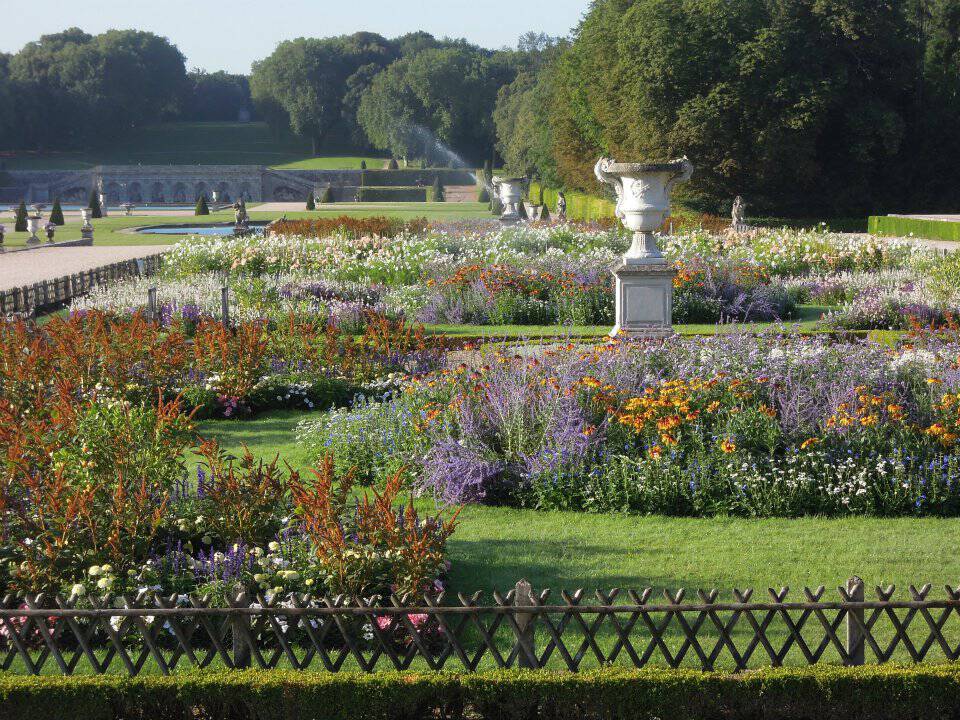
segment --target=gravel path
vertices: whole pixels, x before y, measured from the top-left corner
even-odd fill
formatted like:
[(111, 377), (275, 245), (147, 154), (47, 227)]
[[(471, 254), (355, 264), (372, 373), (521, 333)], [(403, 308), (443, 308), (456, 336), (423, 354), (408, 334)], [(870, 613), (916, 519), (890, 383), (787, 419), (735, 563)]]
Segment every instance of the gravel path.
[(62, 277), (68, 275), (90, 270), (117, 262), (149, 256), (165, 251), (169, 246), (121, 246), (42, 248), (26, 251), (0, 253), (0, 290), (4, 290)]

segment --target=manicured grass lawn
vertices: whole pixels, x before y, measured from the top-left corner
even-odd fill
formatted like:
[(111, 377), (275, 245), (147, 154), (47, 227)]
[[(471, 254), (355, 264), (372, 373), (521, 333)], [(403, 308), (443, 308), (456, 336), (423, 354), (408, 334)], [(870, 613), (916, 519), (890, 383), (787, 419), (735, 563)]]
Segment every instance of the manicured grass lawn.
[[(566, 588), (659, 587), (716, 588), (754, 587), (763, 595), (767, 587), (825, 585), (836, 598), (836, 586), (855, 573), (865, 579), (868, 586), (893, 583), (906, 589), (908, 583), (958, 584), (960, 557), (948, 550), (960, 537), (960, 519), (868, 518), (741, 519), (737, 518), (698, 519), (555, 512), (472, 506), (463, 511), (459, 528), (450, 543), (453, 585), (460, 590), (508, 588), (524, 577), (537, 587)], [(307, 413), (290, 411), (265, 414), (254, 420), (210, 420), (199, 424), (199, 433), (219, 439), (228, 450), (238, 454), (244, 441), (255, 455), (269, 459), (279, 452), (293, 467), (308, 467), (311, 458), (295, 445), (294, 427)], [(432, 500), (420, 500), (424, 509), (433, 508)]]
[[(252, 220), (261, 221), (275, 220), (285, 215), (289, 219), (306, 219), (347, 215), (355, 217), (388, 216), (409, 219), (424, 217), (429, 220), (446, 221), (469, 219), (486, 219), (491, 217), (487, 205), (479, 203), (386, 203), (366, 204), (344, 203), (330, 205), (319, 211), (275, 212), (257, 212), (256, 205), (251, 204), (249, 214)], [(143, 234), (123, 231), (133, 228), (154, 225), (182, 225), (233, 222), (235, 214), (229, 208), (206, 216), (180, 215), (156, 216), (137, 215), (129, 217), (115, 214), (94, 221), (94, 242), (98, 245), (166, 245), (174, 243), (181, 236)], [(13, 213), (0, 213), (0, 221), (7, 229), (4, 245), (12, 248), (24, 246), (29, 233), (13, 231)], [(60, 241), (80, 238), (80, 220), (78, 213), (67, 212), (66, 225), (58, 229), (55, 238)]]
[(307, 170), (352, 169), (360, 169), (361, 162), (366, 162), (367, 169), (381, 169), (388, 158), (365, 156), (331, 156), (327, 157), (312, 157), (297, 161), (274, 165), (274, 169)]

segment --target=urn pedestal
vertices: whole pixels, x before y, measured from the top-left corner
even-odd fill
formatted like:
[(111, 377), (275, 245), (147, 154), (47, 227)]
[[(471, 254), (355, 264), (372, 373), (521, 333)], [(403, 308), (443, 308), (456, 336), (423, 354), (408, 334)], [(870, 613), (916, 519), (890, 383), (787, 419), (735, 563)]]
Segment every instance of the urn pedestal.
[(81, 227), (81, 239), (86, 244), (92, 244), (93, 240), (93, 227), (91, 221), (93, 211), (88, 208), (83, 208), (81, 211), (82, 222)]
[(616, 324), (611, 334), (632, 337), (664, 337), (672, 334), (672, 302), (674, 267), (663, 256), (657, 244), (655, 233), (670, 213), (670, 194), (674, 185), (690, 178), (694, 168), (686, 158), (664, 163), (619, 163), (603, 157), (595, 167), (596, 176), (602, 182), (613, 186), (617, 196), (616, 215), (627, 228), (634, 231), (631, 247), (623, 257), (611, 270), (615, 279), (615, 298)]
[(673, 266), (667, 263), (628, 264), (621, 261), (611, 268), (615, 283), (615, 309), (616, 325), (609, 335), (614, 336), (623, 335), (629, 337), (665, 337), (673, 334), (672, 321), (672, 306), (673, 284), (676, 272)]

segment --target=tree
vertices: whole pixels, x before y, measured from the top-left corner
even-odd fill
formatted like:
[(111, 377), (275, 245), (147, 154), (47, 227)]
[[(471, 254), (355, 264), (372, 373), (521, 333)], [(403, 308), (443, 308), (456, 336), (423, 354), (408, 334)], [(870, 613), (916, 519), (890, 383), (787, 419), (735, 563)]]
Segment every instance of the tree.
[(195, 68), (187, 76), (188, 89), (180, 119), (185, 120), (206, 122), (219, 121), (237, 121), (243, 112), (252, 112), (253, 108), (249, 79), (246, 75), (232, 74), (221, 71), (210, 73)]
[(320, 198), (320, 202), (324, 204), (328, 204), (333, 202), (333, 193), (332, 188), (328, 185), (324, 190)]
[(553, 143), (550, 123), (543, 118), (544, 108), (549, 108), (552, 94), (551, 78), (552, 74), (548, 69), (536, 75), (526, 72), (520, 73), (513, 83), (500, 89), (493, 115), (497, 136), (497, 149), (512, 172), (527, 176), (537, 176), (549, 184), (556, 185), (560, 183), (553, 156)]
[(25, 203), (22, 199), (15, 213), (15, 224), (14, 228), (16, 232), (24, 232), (28, 230), (27, 217), (27, 211)]
[(198, 197), (196, 204), (195, 211), (195, 216), (208, 215), (210, 214), (205, 192)]
[(436, 175), (432, 186), (431, 195), (431, 200), (434, 202), (445, 202), (445, 189), (439, 175)]
[(316, 210), (316, 204), (314, 192), (310, 190), (306, 203), (306, 210), (311, 211)]
[(367, 168), (367, 164), (365, 160), (361, 160), (360, 165), (360, 169), (362, 170), (366, 170)]
[[(591, 168), (599, 155), (638, 160), (660, 160), (687, 153), (697, 168), (693, 180), (679, 189), (677, 198), (701, 209), (718, 212), (737, 194), (747, 195), (757, 212), (830, 215), (865, 212), (918, 196), (917, 177), (905, 178), (892, 169), (913, 165), (911, 155), (931, 142), (917, 130), (918, 32), (902, 4), (869, 0), (696, 0), (596, 0), (579, 28), (573, 44), (555, 64), (552, 100), (539, 117), (550, 124), (552, 154), (559, 179), (575, 188), (598, 192)], [(927, 108), (929, 113), (956, 117), (956, 110)]]
[(50, 222), (58, 226), (64, 226), (65, 221), (61, 205), (61, 201), (58, 195), (54, 200), (49, 219)]
[[(373, 65), (376, 70), (385, 67), (396, 57), (394, 48), (381, 36), (370, 33), (358, 33), (354, 35), (321, 39), (301, 38), (280, 43), (270, 56), (254, 64), (250, 80), (252, 98), (269, 123), (291, 128), (295, 134), (311, 139), (314, 154), (318, 154), (322, 145), (337, 133), (344, 140), (352, 135), (353, 115), (344, 115), (344, 99), (348, 91), (348, 80), (364, 66)], [(375, 74), (368, 68), (364, 76)], [(363, 80), (355, 78), (354, 85)]]
[(88, 207), (91, 211), (92, 218), (97, 219), (102, 218), (102, 209), (99, 196), (97, 189), (92, 189), (88, 203)]
[(490, 196), (488, 191), (485, 186), (480, 188), (478, 192), (477, 201), (481, 203), (490, 203)]

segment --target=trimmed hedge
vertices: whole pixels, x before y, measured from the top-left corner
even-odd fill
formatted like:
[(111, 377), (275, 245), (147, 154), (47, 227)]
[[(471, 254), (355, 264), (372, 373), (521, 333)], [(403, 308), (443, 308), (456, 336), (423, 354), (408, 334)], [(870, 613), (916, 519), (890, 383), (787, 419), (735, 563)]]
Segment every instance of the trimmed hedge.
[(163, 720), (190, 717), (212, 720), (413, 720), (467, 716), (500, 720), (631, 720), (661, 718), (753, 718), (795, 720), (901, 720), (924, 717), (960, 718), (960, 666), (922, 665), (771, 669), (734, 675), (693, 671), (608, 669), (579, 673), (535, 671), (498, 671), (473, 675), (395, 673), (361, 674), (300, 673), (288, 671), (192, 672), (170, 677), (48, 677), (0, 676), (0, 715), (6, 720), (62, 720), (67, 717), (88, 720)]
[(474, 174), (467, 170), (459, 169), (411, 169), (389, 170), (368, 170), (364, 173), (365, 179), (365, 184), (380, 187), (415, 186), (419, 180), (427, 186), (432, 185), (436, 178), (440, 178), (442, 184), (455, 186), (474, 185), (476, 181)]
[[(565, 192), (567, 204), (567, 220), (573, 220), (588, 221), (615, 218), (615, 205), (613, 201), (576, 192)], [(532, 182), (529, 191), (530, 197), (539, 197), (541, 190), (544, 201), (552, 214), (556, 214), (558, 191)]]
[(870, 216), (868, 222), (868, 233), (875, 235), (902, 237), (913, 236), (921, 238), (951, 241), (960, 241), (960, 222), (955, 222), (888, 216)]
[(430, 187), (375, 187), (365, 186), (359, 188), (359, 197), (361, 202), (425, 202), (429, 200)]

